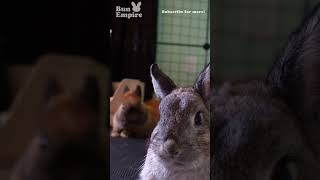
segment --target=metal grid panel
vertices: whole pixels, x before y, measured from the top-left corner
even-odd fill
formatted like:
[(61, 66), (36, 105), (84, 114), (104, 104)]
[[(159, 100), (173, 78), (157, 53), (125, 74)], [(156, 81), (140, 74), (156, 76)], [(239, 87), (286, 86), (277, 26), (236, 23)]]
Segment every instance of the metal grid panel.
[(168, 45), (163, 45), (159, 44), (157, 49), (158, 57), (158, 62), (161, 66), (161, 67), (177, 84), (182, 85), (189, 85), (193, 83), (198, 73), (202, 70), (206, 63), (203, 59), (206, 59), (206, 53), (203, 49), (196, 47), (191, 47), (171, 45), (168, 48)]
[[(159, 0), (158, 23), (157, 46), (157, 55), (156, 60), (160, 67), (179, 85), (188, 85), (192, 84), (198, 74), (205, 66), (209, 61), (209, 50), (205, 50), (203, 47), (204, 44), (209, 44), (209, 17), (208, 6), (209, 0), (203, 0), (195, 1), (193, 0)], [(205, 13), (199, 14), (163, 14), (161, 10), (205, 10)]]
[(162, 14), (160, 10), (206, 10), (207, 12), (208, 6), (208, 0), (201, 0), (197, 1), (191, 0), (159, 0), (158, 35), (158, 42), (190, 44), (202, 45), (206, 41), (207, 23), (208, 25), (207, 18), (207, 13), (203, 14)]

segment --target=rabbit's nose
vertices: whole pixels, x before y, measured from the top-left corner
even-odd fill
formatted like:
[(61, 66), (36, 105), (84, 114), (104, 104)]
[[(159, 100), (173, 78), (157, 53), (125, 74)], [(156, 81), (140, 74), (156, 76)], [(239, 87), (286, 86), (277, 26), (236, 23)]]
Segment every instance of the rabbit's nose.
[(162, 147), (164, 152), (168, 153), (169, 154), (174, 156), (174, 155), (178, 154), (178, 150), (175, 140), (171, 139), (169, 139), (165, 141)]

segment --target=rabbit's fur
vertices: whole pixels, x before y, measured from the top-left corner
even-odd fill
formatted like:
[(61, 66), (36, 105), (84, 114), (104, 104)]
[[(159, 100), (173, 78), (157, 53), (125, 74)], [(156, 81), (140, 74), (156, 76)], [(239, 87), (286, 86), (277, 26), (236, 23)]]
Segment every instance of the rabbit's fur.
[(175, 85), (172, 80), (161, 71), (157, 65), (151, 65), (151, 76), (155, 92), (161, 100), (160, 105), (160, 121), (152, 133), (146, 159), (140, 175), (141, 180), (189, 180), (194, 179), (209, 180), (210, 164), (210, 131), (209, 108), (208, 98), (210, 97), (210, 66), (208, 65), (204, 71), (199, 76), (193, 87), (186, 87), (180, 88)]
[(43, 117), (43, 127), (41, 131), (32, 141), (22, 156), (13, 169), (11, 180), (68, 180), (72, 179), (77, 180), (100, 179), (106, 177), (105, 172), (104, 148), (101, 148), (101, 144), (98, 135), (99, 94), (98, 83), (93, 77), (88, 77), (84, 87), (81, 92), (73, 94), (63, 92), (58, 82), (54, 79), (50, 79), (44, 104), (45, 110)]
[(296, 30), (290, 36), (288, 42), (266, 77), (265, 81), (237, 82), (225, 84), (215, 92), (210, 104), (211, 110), (211, 179), (216, 180), (312, 180), (320, 178), (320, 104), (320, 6), (318, 5)]
[(158, 107), (159, 103), (158, 100), (149, 100), (145, 102), (142, 102), (141, 97), (142, 92), (140, 86), (136, 86), (135, 90), (130, 90), (127, 86), (124, 90), (123, 100), (122, 100), (121, 104), (115, 113), (112, 119), (112, 125), (113, 123), (111, 134), (112, 137), (119, 137), (117, 136), (126, 137), (150, 137), (151, 134), (156, 125), (159, 120), (159, 112)]

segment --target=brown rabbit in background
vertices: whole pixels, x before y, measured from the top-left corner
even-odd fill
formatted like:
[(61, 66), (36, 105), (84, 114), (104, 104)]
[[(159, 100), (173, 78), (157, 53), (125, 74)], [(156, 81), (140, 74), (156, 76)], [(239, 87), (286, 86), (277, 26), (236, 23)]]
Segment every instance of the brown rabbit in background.
[(115, 137), (119, 136), (124, 137), (132, 136), (133, 137), (149, 137), (153, 130), (159, 120), (159, 109), (158, 111), (159, 101), (157, 100), (150, 100), (143, 103), (141, 99), (141, 94), (142, 92), (140, 86), (137, 86), (134, 90), (129, 90), (128, 86), (125, 89), (123, 101), (115, 113), (112, 120), (112, 129), (111, 136)]
[(85, 83), (83, 90), (78, 94), (70, 94), (63, 92), (57, 81), (54, 79), (49, 80), (46, 101), (44, 104), (45, 110), (43, 121), (45, 122), (44, 127), (41, 133), (33, 139), (22, 158), (18, 162), (13, 170), (11, 180), (78, 180), (101, 179), (106, 178), (105, 171), (105, 159), (100, 150), (100, 144), (98, 136), (98, 114), (99, 94), (97, 81), (89, 76)]
[(216, 180), (311, 180), (320, 179), (320, 4), (312, 12), (290, 36), (286, 46), (277, 59), (268, 74), (265, 81), (259, 80), (245, 83), (241, 82), (227, 83), (216, 91), (210, 103), (211, 111), (211, 150), (212, 154), (211, 161), (211, 179)]
[(210, 113), (209, 100), (211, 96), (210, 85), (210, 65), (207, 66), (197, 79), (193, 87), (177, 87), (172, 80), (159, 69), (157, 65), (152, 65), (150, 69), (154, 89), (157, 96), (161, 99), (160, 108), (160, 120), (153, 132), (150, 139), (150, 143), (145, 161), (140, 176), (141, 180), (209, 180), (210, 174)]

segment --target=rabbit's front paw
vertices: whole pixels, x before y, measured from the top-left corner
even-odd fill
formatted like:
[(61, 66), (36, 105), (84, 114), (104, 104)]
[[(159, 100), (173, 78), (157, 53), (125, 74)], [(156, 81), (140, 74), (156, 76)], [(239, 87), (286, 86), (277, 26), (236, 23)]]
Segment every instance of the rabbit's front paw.
[(125, 130), (123, 130), (120, 134), (120, 136), (124, 138), (128, 138), (129, 136), (129, 132)]
[(111, 137), (119, 137), (120, 136), (119, 132), (116, 131), (112, 131), (111, 133)]

